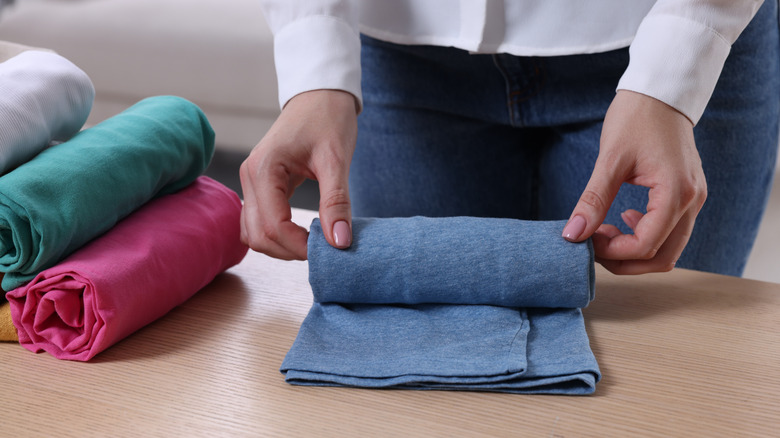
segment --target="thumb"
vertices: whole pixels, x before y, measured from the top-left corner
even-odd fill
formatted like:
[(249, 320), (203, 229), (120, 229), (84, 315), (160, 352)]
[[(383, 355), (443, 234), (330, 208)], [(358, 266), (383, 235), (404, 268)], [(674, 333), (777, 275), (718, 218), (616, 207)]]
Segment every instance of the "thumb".
[(319, 184), (320, 194), (319, 213), (325, 238), (331, 246), (341, 249), (348, 248), (352, 242), (352, 227), (351, 206), (348, 187), (348, 176), (346, 172), (320, 179)]
[(563, 230), (562, 235), (565, 239), (574, 242), (583, 241), (592, 235), (604, 221), (608, 211), (618, 192), (623, 181), (614, 171), (613, 166), (600, 165), (600, 160), (597, 160), (594, 170), (589, 181)]

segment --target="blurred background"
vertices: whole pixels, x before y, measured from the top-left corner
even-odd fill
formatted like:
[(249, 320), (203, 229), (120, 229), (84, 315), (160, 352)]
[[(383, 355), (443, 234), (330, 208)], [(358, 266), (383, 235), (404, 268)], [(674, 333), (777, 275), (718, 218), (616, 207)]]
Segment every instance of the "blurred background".
[[(197, 104), (206, 114), (216, 133), (217, 151), (207, 174), (229, 186), (241, 195), (238, 167), (276, 118), (279, 112), (273, 56), (272, 36), (265, 22), (257, 0), (17, 0), (0, 12), (0, 39), (54, 50), (77, 65), (89, 75), (96, 89), (96, 99), (87, 124), (95, 124), (118, 113), (145, 97), (168, 94), (181, 96)], [(746, 278), (780, 282), (780, 231), (780, 190), (776, 181), (765, 218), (745, 273)], [(308, 181), (292, 196), (291, 204), (297, 208), (317, 209), (318, 199), (316, 182)]]
[[(169, 94), (184, 97), (198, 105), (206, 114), (216, 133), (217, 151), (207, 174), (221, 181), (241, 194), (237, 169), (253, 146), (259, 141), (278, 115), (279, 109), (272, 49), (272, 37), (256, 0), (231, 0), (227, 2), (212, 0), (15, 0), (0, 13), (0, 39), (54, 50), (77, 65), (89, 75), (96, 89), (96, 99), (87, 125), (92, 125), (120, 112), (145, 97)], [(318, 203), (317, 184), (308, 180), (291, 201), (296, 207), (316, 209)]]

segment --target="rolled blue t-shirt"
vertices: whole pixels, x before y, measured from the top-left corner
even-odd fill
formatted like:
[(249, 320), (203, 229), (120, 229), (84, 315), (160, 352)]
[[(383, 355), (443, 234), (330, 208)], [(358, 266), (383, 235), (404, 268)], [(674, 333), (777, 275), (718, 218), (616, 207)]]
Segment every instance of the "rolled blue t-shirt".
[(452, 389), (531, 393), (585, 394), (593, 392), (601, 374), (591, 351), (580, 308), (594, 298), (594, 262), (591, 242), (571, 243), (560, 237), (564, 221), (546, 222), (463, 217), (447, 218), (416, 217), (383, 219), (353, 218), (353, 245), (347, 250), (334, 249), (325, 241), (318, 219), (312, 223), (308, 244), (309, 278), (315, 301), (280, 369), (289, 383), (303, 385), (419, 389)]

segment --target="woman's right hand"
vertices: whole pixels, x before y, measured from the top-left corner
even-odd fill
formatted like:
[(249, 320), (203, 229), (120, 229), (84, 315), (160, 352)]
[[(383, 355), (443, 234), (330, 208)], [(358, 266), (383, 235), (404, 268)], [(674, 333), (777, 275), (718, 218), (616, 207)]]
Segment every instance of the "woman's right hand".
[(306, 178), (318, 181), (320, 192), (319, 214), (326, 240), (335, 248), (348, 248), (352, 243), (351, 220), (351, 208), (348, 187), (348, 174), (357, 135), (357, 107), (353, 94), (338, 90), (316, 90), (299, 94), (288, 102), (271, 128), (241, 165), (240, 176), (244, 199), (241, 217), (241, 240), (252, 249), (276, 258), (288, 260), (305, 260), (307, 256), (307, 233), (305, 229), (292, 222), (289, 200), (295, 190)]

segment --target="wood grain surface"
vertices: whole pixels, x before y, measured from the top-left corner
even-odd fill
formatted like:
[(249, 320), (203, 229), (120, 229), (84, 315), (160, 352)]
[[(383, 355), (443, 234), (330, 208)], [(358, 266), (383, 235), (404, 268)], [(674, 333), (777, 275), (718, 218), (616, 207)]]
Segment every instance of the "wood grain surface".
[[(45, 354), (33, 354), (16, 344), (0, 344), (0, 436), (144, 436), (313, 436), (317, 437), (422, 436), (532, 436), (539, 437), (672, 436), (713, 437), (778, 436), (780, 429), (780, 285), (682, 270), (666, 273), (621, 278), (598, 269), (596, 299), (585, 311), (587, 329), (604, 377), (592, 396), (549, 396), (459, 392), (297, 387), (286, 384), (278, 370), (311, 303), (306, 263), (274, 260), (251, 252), (243, 263), (223, 274), (183, 305), (86, 363), (59, 361)], [(315, 213), (296, 209), (294, 219), (307, 225)]]

